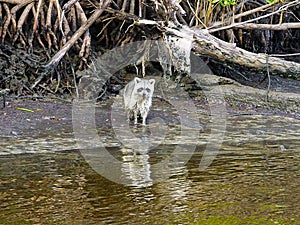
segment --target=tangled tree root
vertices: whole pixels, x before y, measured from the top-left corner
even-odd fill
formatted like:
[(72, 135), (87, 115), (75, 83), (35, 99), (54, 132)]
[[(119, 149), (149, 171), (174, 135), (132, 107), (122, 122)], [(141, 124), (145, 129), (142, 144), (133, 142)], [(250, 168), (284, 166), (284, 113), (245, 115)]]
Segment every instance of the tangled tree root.
[[(200, 0), (196, 1), (186, 0), (82, 0), (0, 0), (0, 72), (0, 88), (9, 88), (16, 94), (74, 93), (78, 81), (81, 77), (75, 75), (75, 70), (84, 68), (90, 58), (92, 45), (96, 50), (110, 49), (138, 40), (166, 38), (167, 35), (180, 36), (187, 31), (194, 34), (193, 39), (193, 51), (204, 52), (207, 57), (221, 62), (228, 61), (239, 64), (239, 47), (254, 53), (297, 53), (299, 46), (299, 29), (300, 25), (298, 21), (300, 4), (298, 0), (277, 1), (266, 5), (260, 1), (235, 1), (240, 3), (223, 7), (220, 3), (225, 1), (214, 1)], [(270, 25), (267, 31), (254, 32), (251, 29), (260, 29), (258, 24), (247, 24), (247, 20), (253, 22), (261, 16), (265, 25)], [(275, 29), (283, 29), (282, 24), (294, 22), (293, 26), (289, 26), (289, 32), (279, 32), (275, 34)], [(261, 56), (258, 66), (265, 68), (265, 56)], [(292, 64), (296, 72), (291, 73), (299, 76), (299, 64)], [(224, 48), (228, 52), (233, 50), (233, 54), (223, 54), (223, 49), (224, 40), (228, 42)], [(285, 61), (278, 61), (281, 66)], [(250, 29), (246, 33), (243, 29)], [(246, 66), (255, 64), (250, 62)], [(227, 55), (236, 57), (232, 59)], [(269, 66), (271, 73), (273, 67)], [(252, 58), (257, 59), (256, 54)]]
[[(87, 18), (81, 5), (78, 1), (70, 1), (61, 6), (58, 0), (2, 0), (0, 3), (0, 17), (3, 21), (0, 27), (0, 32), (1, 42), (3, 45), (5, 41), (14, 45), (28, 50), (28, 52), (32, 52), (34, 48), (42, 47), (45, 55), (50, 59), (51, 55), (61, 48), (80, 26), (86, 22)], [(86, 32), (82, 39), (78, 39), (74, 49), (79, 53), (80, 63), (80, 67), (82, 68), (90, 53), (91, 39), (89, 31)]]

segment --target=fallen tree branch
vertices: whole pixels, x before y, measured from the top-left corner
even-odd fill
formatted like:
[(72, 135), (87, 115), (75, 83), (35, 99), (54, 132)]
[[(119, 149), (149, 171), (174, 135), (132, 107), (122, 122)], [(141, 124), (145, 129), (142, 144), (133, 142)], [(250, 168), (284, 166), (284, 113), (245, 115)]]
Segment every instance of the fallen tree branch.
[(209, 57), (216, 60), (235, 64), (251, 69), (258, 71), (264, 71), (266, 68), (266, 57), (268, 57), (269, 71), (274, 74), (282, 74), (291, 78), (298, 80), (300, 79), (300, 64), (295, 62), (289, 61), (284, 60), (279, 58), (268, 56), (266, 54), (258, 53), (258, 54), (250, 52), (236, 46), (235, 44), (229, 43), (217, 38), (209, 33), (208, 33), (206, 29), (192, 29), (184, 25), (180, 30), (177, 26), (169, 27), (163, 26), (161, 22), (149, 21), (144, 19), (135, 22), (136, 25), (145, 25), (154, 24), (162, 30), (164, 29), (167, 33), (183, 38), (187, 39), (193, 36), (193, 49), (196, 54), (204, 56)]
[(246, 23), (248, 24), (244, 24), (236, 25), (235, 28), (250, 29), (270, 30), (280, 30), (295, 29), (299, 29), (300, 27), (300, 23), (291, 23), (273, 24), (262, 24)]
[(193, 49), (195, 53), (204, 56), (209, 57), (217, 61), (222, 61), (235, 64), (258, 71), (264, 71), (266, 68), (266, 57), (269, 57), (268, 64), (269, 62), (269, 71), (274, 74), (279, 73), (297, 80), (300, 79), (300, 64), (295, 62), (289, 61), (259, 53), (259, 54), (250, 52), (238, 47), (234, 44), (226, 42), (210, 34), (207, 29), (203, 29), (191, 28), (187, 26), (183, 26), (180, 28), (171, 23), (166, 27), (164, 21), (156, 21), (144, 19), (139, 19), (128, 13), (110, 9), (107, 10), (111, 12), (115, 11), (119, 13), (113, 14), (123, 20), (125, 19), (131, 22), (134, 20), (134, 26), (155, 26), (162, 31), (182, 38), (189, 39), (193, 36)]
[[(266, 54), (258, 53), (258, 54), (247, 51), (243, 49), (230, 44), (219, 39), (207, 33), (199, 31), (195, 37), (194, 46), (194, 51), (199, 54), (210, 57), (219, 61), (230, 62), (251, 69), (259, 71), (265, 71), (266, 67), (266, 57), (268, 57)], [(269, 57), (269, 68), (270, 73), (277, 74), (282, 74), (291, 78), (298, 80), (300, 79), (300, 64), (295, 62), (289, 61), (274, 57)]]
[(292, 53), (290, 54), (270, 54), (270, 56), (279, 57), (289, 57), (300, 56), (300, 53)]

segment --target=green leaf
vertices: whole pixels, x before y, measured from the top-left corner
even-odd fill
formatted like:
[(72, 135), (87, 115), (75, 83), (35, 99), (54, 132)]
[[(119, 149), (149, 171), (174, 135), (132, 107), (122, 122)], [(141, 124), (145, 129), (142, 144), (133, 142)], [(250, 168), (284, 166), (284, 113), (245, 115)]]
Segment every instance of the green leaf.
[(218, 3), (222, 4), (220, 5), (224, 7), (231, 5), (235, 5), (236, 3), (236, 1), (234, 0), (223, 0)]
[(34, 112), (34, 111), (30, 109), (23, 108), (19, 107), (21, 108), (16, 108), (19, 110), (29, 112)]
[(278, 1), (283, 2), (284, 2), (284, 0), (266, 0), (267, 3), (280, 2)]

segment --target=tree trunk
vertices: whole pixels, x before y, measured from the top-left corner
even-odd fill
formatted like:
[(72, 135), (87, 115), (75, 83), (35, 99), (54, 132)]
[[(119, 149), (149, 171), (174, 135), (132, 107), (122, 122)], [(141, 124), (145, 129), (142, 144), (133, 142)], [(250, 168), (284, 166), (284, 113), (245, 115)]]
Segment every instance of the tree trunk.
[(300, 79), (300, 64), (295, 62), (285, 60), (262, 53), (256, 54), (235, 46), (235, 44), (231, 44), (223, 41), (207, 33), (199, 31), (200, 35), (195, 35), (194, 47), (194, 51), (198, 54), (209, 57), (216, 60), (221, 61), (237, 64), (237, 65), (248, 68), (255, 71), (264, 71), (268, 68), (271, 73), (276, 74), (282, 75), (288, 77), (298, 80)]

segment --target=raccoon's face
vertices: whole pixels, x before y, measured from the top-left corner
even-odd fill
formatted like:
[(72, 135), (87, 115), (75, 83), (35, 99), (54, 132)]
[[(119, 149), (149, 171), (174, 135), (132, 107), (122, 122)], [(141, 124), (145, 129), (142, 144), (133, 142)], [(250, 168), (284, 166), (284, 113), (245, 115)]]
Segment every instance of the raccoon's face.
[(148, 98), (146, 97), (152, 96), (154, 89), (154, 85), (155, 81), (154, 79), (146, 80), (138, 78), (135, 79), (136, 84), (136, 88), (137, 94), (143, 98)]
[(147, 87), (146, 88), (142, 87), (141, 87), (137, 89), (138, 94), (144, 97), (149, 96), (151, 93), (151, 89)]

